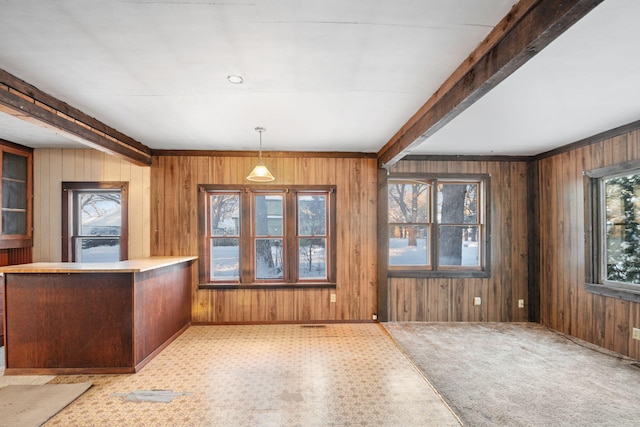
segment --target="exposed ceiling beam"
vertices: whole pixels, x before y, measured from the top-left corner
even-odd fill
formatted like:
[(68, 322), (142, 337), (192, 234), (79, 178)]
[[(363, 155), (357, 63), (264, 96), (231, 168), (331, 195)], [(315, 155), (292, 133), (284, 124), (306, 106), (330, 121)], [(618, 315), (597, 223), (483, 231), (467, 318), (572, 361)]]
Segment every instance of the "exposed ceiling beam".
[(496, 26), (485, 39), (453, 73), (431, 97), (402, 127), (378, 153), (379, 167), (389, 168), (492, 89), (604, 0), (521, 0)]
[(0, 112), (5, 113), (34, 124), (51, 130), (92, 148), (120, 157), (139, 165), (151, 165), (151, 149), (137, 141), (123, 134), (75, 108), (43, 92), (35, 87), (0, 69)]

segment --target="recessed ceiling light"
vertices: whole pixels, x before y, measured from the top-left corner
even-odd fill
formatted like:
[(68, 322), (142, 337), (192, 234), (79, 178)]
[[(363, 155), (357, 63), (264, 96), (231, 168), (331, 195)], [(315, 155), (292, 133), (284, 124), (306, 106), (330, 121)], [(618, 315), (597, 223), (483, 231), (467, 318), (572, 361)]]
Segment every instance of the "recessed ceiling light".
[(227, 76), (227, 78), (228, 81), (233, 84), (241, 84), (243, 83), (243, 79), (242, 76), (236, 75), (231, 75)]

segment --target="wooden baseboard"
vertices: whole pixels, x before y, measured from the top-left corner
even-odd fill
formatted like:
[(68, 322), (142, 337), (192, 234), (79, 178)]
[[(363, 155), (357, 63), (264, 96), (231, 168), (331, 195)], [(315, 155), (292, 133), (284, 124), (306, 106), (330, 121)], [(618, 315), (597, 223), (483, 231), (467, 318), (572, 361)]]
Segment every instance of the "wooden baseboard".
[(135, 366), (134, 372), (138, 372), (156, 356), (190, 327), (192, 325), (189, 323), (184, 326), (155, 350), (152, 352)]

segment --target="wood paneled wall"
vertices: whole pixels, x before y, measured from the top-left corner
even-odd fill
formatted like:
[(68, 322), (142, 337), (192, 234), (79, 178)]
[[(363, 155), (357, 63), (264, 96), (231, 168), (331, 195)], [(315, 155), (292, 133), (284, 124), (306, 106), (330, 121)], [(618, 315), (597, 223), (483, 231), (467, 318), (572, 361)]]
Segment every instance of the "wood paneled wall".
[[(376, 230), (377, 169), (376, 160), (371, 158), (287, 157), (267, 157), (265, 162), (276, 178), (274, 184), (305, 185), (335, 185), (337, 198), (337, 289), (266, 289), (197, 290), (197, 263), (194, 263), (194, 285), (192, 312), (192, 322), (211, 323), (312, 321), (353, 321), (370, 320), (377, 309)], [(154, 156), (151, 171), (151, 231), (151, 255), (198, 255), (197, 184), (245, 184), (246, 176), (258, 159), (249, 157), (178, 156)], [(331, 293), (336, 293), (336, 303), (329, 302)]]
[[(390, 172), (457, 173), (491, 174), (491, 239), (491, 277), (479, 279), (457, 278), (452, 279), (432, 278), (388, 278), (389, 321), (435, 321), (442, 322), (465, 321), (485, 321), (500, 322), (528, 320), (528, 308), (518, 308), (518, 300), (523, 298), (528, 306), (528, 259), (527, 164), (521, 161), (399, 161)], [(481, 306), (473, 306), (473, 299), (477, 296), (481, 297)]]
[(92, 149), (34, 149), (34, 237), (33, 258), (34, 262), (61, 262), (61, 182), (66, 181), (129, 181), (129, 258), (149, 257), (150, 253), (150, 168), (138, 166), (110, 155)]
[(640, 131), (636, 130), (583, 147), (537, 161), (538, 170), (540, 233), (540, 253), (541, 323), (559, 331), (572, 335), (600, 346), (640, 360), (640, 341), (631, 339), (631, 327), (640, 328), (640, 304), (588, 293), (584, 288), (585, 274), (584, 231), (584, 194), (583, 171), (640, 159)]

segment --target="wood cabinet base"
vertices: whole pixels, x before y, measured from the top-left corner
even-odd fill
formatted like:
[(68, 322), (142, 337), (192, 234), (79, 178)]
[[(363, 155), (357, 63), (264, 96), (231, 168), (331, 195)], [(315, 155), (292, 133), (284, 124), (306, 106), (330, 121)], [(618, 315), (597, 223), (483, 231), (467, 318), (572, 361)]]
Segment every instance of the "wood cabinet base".
[(187, 325), (182, 328), (168, 340), (154, 351), (142, 361), (134, 367), (120, 367), (122, 368), (108, 367), (80, 368), (5, 368), (4, 375), (68, 375), (91, 374), (129, 374), (138, 372), (158, 354), (185, 331), (191, 325)]
[(191, 261), (139, 272), (115, 272), (35, 273), (4, 273), (6, 334), (5, 359), (5, 374), (82, 374), (131, 373), (138, 371), (190, 325), (191, 295)]

